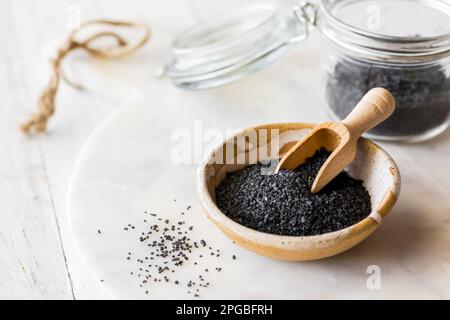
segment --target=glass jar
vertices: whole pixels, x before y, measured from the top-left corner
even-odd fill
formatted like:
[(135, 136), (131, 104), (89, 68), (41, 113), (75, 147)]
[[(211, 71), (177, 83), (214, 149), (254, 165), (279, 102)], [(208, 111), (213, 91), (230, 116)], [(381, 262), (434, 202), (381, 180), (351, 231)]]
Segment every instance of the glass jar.
[(240, 9), (240, 11), (229, 13), (223, 16), (212, 18), (189, 28), (174, 40), (171, 49), (171, 61), (164, 67), (164, 74), (171, 79), (175, 85), (183, 88), (196, 90), (217, 87), (236, 81), (261, 69), (277, 60), (294, 44), (304, 39), (310, 30), (314, 27), (314, 23), (299, 23), (293, 14), (291, 8), (284, 7), (273, 1), (266, 1)]
[(190, 89), (206, 89), (230, 83), (259, 70), (277, 60), (286, 52), (307, 37), (313, 29), (319, 29), (323, 40), (321, 49), (323, 72), (323, 88), (326, 109), (336, 118), (343, 119), (369, 89), (380, 86), (389, 89), (396, 98), (397, 108), (391, 117), (367, 134), (376, 139), (418, 141), (435, 136), (447, 128), (450, 117), (450, 2), (445, 0), (323, 0), (318, 5), (302, 0), (293, 9), (270, 0), (245, 8), (239, 12), (206, 21), (187, 30), (174, 41), (171, 52), (171, 60), (163, 71), (178, 86)]
[(364, 94), (373, 87), (383, 87), (391, 91), (396, 99), (396, 109), (392, 116), (369, 132), (368, 136), (385, 140), (421, 141), (439, 134), (448, 127), (450, 112), (450, 5), (449, 1), (397, 0), (360, 1), (336, 0), (323, 0), (318, 17), (318, 24), (323, 39), (322, 62), (324, 74), (323, 87), (327, 110), (335, 117), (342, 119), (346, 117)]

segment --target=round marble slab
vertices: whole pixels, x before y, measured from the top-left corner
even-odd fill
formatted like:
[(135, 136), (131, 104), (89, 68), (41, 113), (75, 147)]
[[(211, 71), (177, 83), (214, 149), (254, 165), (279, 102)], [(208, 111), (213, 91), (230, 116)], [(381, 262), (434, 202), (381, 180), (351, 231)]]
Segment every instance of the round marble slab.
[[(299, 263), (279, 261), (263, 257), (240, 248), (223, 235), (206, 217), (197, 200), (195, 180), (199, 157), (212, 143), (212, 138), (217, 134), (262, 123), (295, 121), (318, 122), (325, 118), (317, 102), (321, 100), (315, 86), (318, 82), (316, 66), (303, 69), (301, 78), (291, 77), (292, 61), (284, 63), (225, 88), (201, 92), (191, 92), (175, 88), (165, 81), (153, 80), (146, 84), (141, 99), (132, 105), (118, 110), (96, 129), (80, 156), (70, 187), (68, 207), (73, 236), (87, 262), (106, 289), (116, 298), (132, 299), (191, 298), (196, 294), (201, 298), (248, 299), (357, 298), (399, 298), (448, 297), (448, 252), (431, 250), (422, 242), (413, 246), (411, 231), (418, 230), (417, 220), (405, 219), (410, 201), (401, 201), (377, 232), (360, 245), (340, 255), (324, 260)], [(164, 273), (155, 277), (167, 275), (169, 281), (154, 282), (155, 273), (154, 265), (164, 263), (157, 259), (152, 260), (147, 243), (139, 240), (141, 232), (147, 232), (158, 217), (157, 224), (162, 225), (167, 218), (172, 222), (185, 221), (184, 227), (192, 226), (189, 237), (197, 241), (204, 238), (208, 247), (193, 250), (191, 258), (173, 272)], [(404, 148), (389, 147), (401, 156), (401, 163), (414, 167)], [(177, 148), (182, 144), (191, 144), (191, 153), (183, 158)], [(436, 245), (445, 247), (449, 235), (444, 232)], [(411, 196), (412, 188), (406, 188), (406, 196), (417, 204), (417, 208), (425, 208)], [(431, 211), (438, 221), (444, 219), (444, 211)], [(153, 275), (145, 284), (141, 282), (147, 274)], [(219, 248), (221, 257), (209, 255)], [(210, 283), (209, 288), (198, 287), (198, 283)], [(196, 282), (196, 286), (186, 287), (189, 280)], [(198, 140), (205, 150), (197, 150)], [(409, 171), (402, 168), (408, 182)], [(181, 159), (191, 164), (176, 164)], [(427, 240), (423, 233), (415, 233)], [(448, 230), (448, 226), (439, 230)]]

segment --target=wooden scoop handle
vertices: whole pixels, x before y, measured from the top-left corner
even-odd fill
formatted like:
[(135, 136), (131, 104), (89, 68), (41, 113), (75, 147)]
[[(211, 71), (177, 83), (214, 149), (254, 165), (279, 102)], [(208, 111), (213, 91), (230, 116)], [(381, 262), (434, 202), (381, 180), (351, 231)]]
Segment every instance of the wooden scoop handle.
[(368, 91), (352, 111), (342, 122), (348, 129), (352, 137), (356, 140), (364, 133), (389, 117), (393, 112), (395, 108), (395, 100), (391, 93), (387, 90), (382, 88), (375, 88)]

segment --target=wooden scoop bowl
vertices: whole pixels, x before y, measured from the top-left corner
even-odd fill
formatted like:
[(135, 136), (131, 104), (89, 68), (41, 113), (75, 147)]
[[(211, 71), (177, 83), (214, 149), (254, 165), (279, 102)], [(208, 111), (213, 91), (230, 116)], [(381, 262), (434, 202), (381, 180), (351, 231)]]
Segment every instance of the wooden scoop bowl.
[(346, 167), (355, 159), (356, 153), (356, 144), (361, 135), (389, 117), (393, 112), (395, 108), (395, 100), (391, 93), (385, 89), (381, 88), (374, 88), (369, 91), (360, 101), (349, 115), (341, 122), (328, 122), (317, 125), (314, 129), (284, 155), (277, 166), (276, 173), (281, 169), (286, 169), (293, 170), (302, 164), (309, 158), (313, 156), (318, 149), (323, 148), (332, 153), (320, 169), (312, 185), (311, 192), (315, 193), (319, 191), (340, 173)]

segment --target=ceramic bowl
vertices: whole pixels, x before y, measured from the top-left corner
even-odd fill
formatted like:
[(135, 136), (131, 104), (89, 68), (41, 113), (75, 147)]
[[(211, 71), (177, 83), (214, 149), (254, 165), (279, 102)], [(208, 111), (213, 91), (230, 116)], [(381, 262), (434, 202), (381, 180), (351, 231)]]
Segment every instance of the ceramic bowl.
[[(349, 227), (333, 232), (311, 236), (284, 236), (265, 233), (251, 229), (240, 224), (227, 217), (215, 204), (215, 189), (225, 177), (227, 172), (238, 170), (255, 161), (254, 157), (257, 152), (263, 151), (257, 160), (265, 160), (274, 158), (274, 152), (279, 151), (276, 158), (280, 157), (312, 128), (315, 124), (301, 123), (282, 123), (265, 125), (246, 129), (228, 138), (225, 142), (214, 148), (199, 169), (197, 179), (197, 185), (201, 203), (209, 219), (227, 236), (241, 246), (265, 256), (278, 259), (296, 261), (314, 260), (332, 256), (344, 252), (361, 242), (376, 230), (396, 202), (400, 191), (400, 173), (394, 161), (387, 153), (374, 143), (364, 138), (359, 139), (356, 158), (346, 170), (354, 178), (363, 180), (365, 186), (371, 197), (372, 210), (370, 215), (363, 220)], [(256, 135), (261, 137), (257, 139), (250, 139)]]

